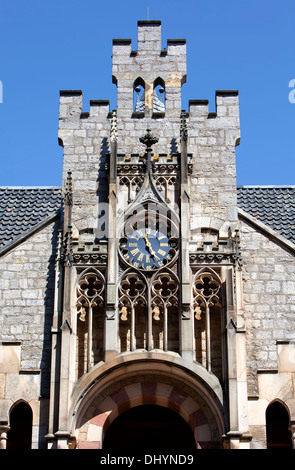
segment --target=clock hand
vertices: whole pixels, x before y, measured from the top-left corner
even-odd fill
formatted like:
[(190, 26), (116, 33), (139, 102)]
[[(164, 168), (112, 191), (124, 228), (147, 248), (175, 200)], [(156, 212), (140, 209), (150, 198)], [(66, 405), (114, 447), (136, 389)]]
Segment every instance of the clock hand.
[(151, 243), (148, 241), (147, 236), (145, 233), (144, 237), (146, 244), (147, 247), (150, 248), (151, 248)]
[(148, 241), (147, 236), (145, 233), (144, 238), (146, 242), (146, 245), (148, 248), (152, 256), (155, 256), (155, 252), (153, 250), (151, 246), (151, 243)]

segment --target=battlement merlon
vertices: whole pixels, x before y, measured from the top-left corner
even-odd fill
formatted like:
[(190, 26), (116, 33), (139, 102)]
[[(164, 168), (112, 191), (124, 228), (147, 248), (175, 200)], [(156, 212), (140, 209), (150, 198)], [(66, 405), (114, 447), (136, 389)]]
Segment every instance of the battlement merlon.
[(234, 146), (240, 145), (240, 128), (239, 105), (239, 92), (236, 90), (217, 90), (215, 93), (215, 112), (209, 112), (209, 101), (205, 99), (201, 100), (189, 100), (189, 111), (187, 114), (188, 119), (192, 122), (196, 120), (204, 119), (205, 125), (207, 129), (215, 130), (224, 130), (227, 137), (227, 140), (232, 142)]
[(82, 112), (83, 102), (83, 94), (81, 90), (60, 90), (59, 111), (59, 119), (65, 119), (70, 120), (68, 119), (74, 120), (79, 119)]
[[(163, 71), (165, 70), (164, 65), (172, 60), (176, 66), (177, 63), (182, 64), (179, 71), (186, 73), (186, 39), (167, 39), (167, 49), (162, 49), (161, 44), (161, 21), (138, 21), (138, 33), (137, 50), (131, 50), (132, 43), (131, 39), (113, 39), (113, 74), (117, 72), (123, 72), (122, 65), (137, 65), (137, 70), (140, 65), (157, 62), (163, 63)], [(149, 71), (153, 70), (149, 67)], [(154, 56), (160, 56), (157, 58)]]
[(147, 51), (150, 53), (159, 54), (161, 51), (161, 21), (156, 20), (154, 21), (138, 21), (138, 52), (142, 52)]
[(166, 96), (166, 117), (179, 116), (181, 109), (181, 87), (186, 81), (186, 75), (187, 71), (186, 62), (186, 39), (167, 39), (167, 49), (161, 50), (161, 21), (138, 21), (138, 47), (136, 51), (132, 50), (131, 39), (113, 39), (112, 70), (113, 81), (117, 86), (117, 96), (118, 100), (117, 107), (119, 116), (129, 117), (132, 113), (133, 107), (133, 94), (135, 83), (139, 78), (144, 85), (146, 96), (146, 111), (150, 106), (150, 96), (156, 83), (160, 80), (164, 87)]
[(87, 120), (92, 122), (96, 122), (100, 120), (105, 120), (108, 118), (110, 111), (110, 104), (109, 100), (90, 100), (89, 112), (83, 112), (83, 92), (80, 90), (60, 90), (59, 111), (58, 139), (59, 145), (63, 147), (73, 145), (73, 136), (75, 131), (78, 131), (83, 128), (83, 124), (80, 122)]

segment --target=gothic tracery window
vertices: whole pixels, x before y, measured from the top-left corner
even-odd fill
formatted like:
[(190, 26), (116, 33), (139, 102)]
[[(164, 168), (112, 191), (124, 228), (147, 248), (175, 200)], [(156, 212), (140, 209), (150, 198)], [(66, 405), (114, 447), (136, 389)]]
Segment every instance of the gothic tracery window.
[(121, 280), (119, 288), (119, 313), (120, 317), (119, 322), (119, 326), (120, 352), (132, 351), (146, 347), (146, 284), (144, 279), (139, 273), (133, 272), (127, 272)]
[(130, 270), (122, 276), (119, 287), (119, 330), (120, 352), (133, 351), (140, 349), (158, 349), (166, 351), (173, 351), (178, 352), (179, 348), (179, 283), (177, 278), (171, 271), (161, 271), (148, 278), (138, 272), (134, 272)]
[(103, 313), (104, 309), (104, 300), (105, 280), (103, 274), (94, 268), (89, 268), (80, 275), (77, 288), (77, 343), (76, 366), (78, 378), (90, 369), (95, 364), (103, 359), (103, 343), (104, 317)]
[(193, 285), (193, 299), (194, 327), (195, 349), (195, 359), (210, 371), (214, 372), (217, 376), (221, 377), (222, 371), (222, 356), (221, 352), (222, 328), (221, 295), (221, 280), (216, 271), (208, 267), (200, 269), (195, 275)]
[(152, 331), (153, 339), (153, 348), (158, 349), (174, 351), (178, 351), (179, 347), (179, 314), (178, 307), (179, 283), (174, 274), (167, 272), (160, 272), (155, 277), (152, 284), (152, 305), (153, 327)]
[(143, 181), (143, 177), (140, 175), (124, 175), (120, 177), (120, 182), (119, 180), (120, 185), (122, 188), (122, 193), (124, 193), (125, 191), (127, 202), (128, 204), (132, 202), (133, 201), (141, 186)]

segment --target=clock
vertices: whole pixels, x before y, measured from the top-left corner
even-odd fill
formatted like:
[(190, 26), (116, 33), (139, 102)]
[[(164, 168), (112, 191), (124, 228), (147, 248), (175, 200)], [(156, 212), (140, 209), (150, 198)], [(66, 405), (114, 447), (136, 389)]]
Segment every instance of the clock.
[(158, 230), (146, 227), (136, 229), (130, 234), (121, 240), (120, 247), (122, 255), (125, 261), (137, 268), (149, 271), (160, 268), (164, 266), (171, 261), (175, 254), (176, 241), (173, 239), (162, 233)]

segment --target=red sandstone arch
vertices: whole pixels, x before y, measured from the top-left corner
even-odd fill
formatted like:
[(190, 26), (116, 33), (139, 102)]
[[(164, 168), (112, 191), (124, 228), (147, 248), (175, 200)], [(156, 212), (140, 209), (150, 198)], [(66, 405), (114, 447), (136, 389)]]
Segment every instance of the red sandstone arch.
[(92, 448), (96, 449), (103, 448), (103, 439), (110, 424), (123, 412), (136, 406), (145, 405), (157, 405), (168, 408), (176, 413), (186, 421), (191, 428), (197, 448), (219, 448), (225, 429), (221, 387), (217, 379), (198, 364), (193, 364), (191, 369), (186, 368), (181, 358), (176, 354), (139, 352), (120, 356), (107, 363), (98, 365), (80, 379), (73, 390), (70, 422), (73, 436), (79, 449)]
[(196, 448), (218, 448), (220, 444), (220, 439), (223, 431), (218, 427), (217, 418), (215, 429), (212, 429), (212, 412), (208, 406), (206, 412), (192, 394), (186, 392), (179, 382), (177, 385), (168, 382), (164, 375), (152, 379), (148, 377), (137, 379), (135, 377), (127, 383), (120, 385), (117, 383), (113, 384), (114, 389), (107, 393), (108, 389), (112, 388), (110, 379), (108, 386), (101, 392), (98, 388), (97, 393), (92, 392), (92, 398), (88, 399), (84, 398), (84, 402), (80, 406), (76, 418), (75, 433), (78, 449), (99, 449), (103, 448), (103, 440), (110, 425), (121, 413), (136, 406), (145, 405), (157, 405), (168, 408), (178, 414), (187, 422), (191, 429), (195, 440)]
[[(87, 433), (87, 441), (78, 440), (78, 448), (94, 448), (101, 449), (104, 437), (109, 426), (119, 414), (135, 406), (150, 404), (159, 405), (170, 409), (180, 415), (189, 425), (194, 435), (197, 448), (201, 448), (200, 442), (207, 446), (210, 439), (210, 428), (206, 417), (204, 413), (189, 396), (175, 387), (170, 387), (163, 383), (145, 382), (125, 386), (102, 401), (99, 407), (95, 409)], [(95, 436), (96, 440), (92, 440)]]
[(95, 436), (98, 438), (95, 441), (87, 439), (86, 442), (79, 441), (78, 448), (102, 448), (103, 439), (109, 426), (119, 414), (135, 406), (150, 404), (158, 405), (166, 407), (179, 414), (189, 425), (193, 431), (196, 443), (196, 447), (200, 448), (199, 440), (207, 440), (210, 436), (209, 424), (203, 411), (197, 408), (194, 402), (190, 397), (174, 387), (170, 388), (165, 384), (149, 382), (142, 382), (125, 386), (102, 401), (99, 407), (95, 409), (94, 414), (90, 422), (91, 427), (88, 428), (87, 437), (91, 439)]

